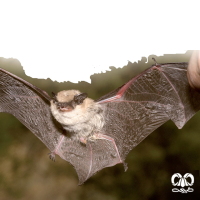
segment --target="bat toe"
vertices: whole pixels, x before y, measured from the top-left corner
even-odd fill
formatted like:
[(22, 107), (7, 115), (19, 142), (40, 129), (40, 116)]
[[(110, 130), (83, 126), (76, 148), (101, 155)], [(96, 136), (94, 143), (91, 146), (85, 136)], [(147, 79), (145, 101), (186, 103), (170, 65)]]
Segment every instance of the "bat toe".
[(86, 145), (87, 144), (87, 140), (83, 137), (80, 137), (80, 141), (81, 143)]
[(53, 152), (49, 153), (48, 154), (50, 159), (55, 162), (55, 153)]

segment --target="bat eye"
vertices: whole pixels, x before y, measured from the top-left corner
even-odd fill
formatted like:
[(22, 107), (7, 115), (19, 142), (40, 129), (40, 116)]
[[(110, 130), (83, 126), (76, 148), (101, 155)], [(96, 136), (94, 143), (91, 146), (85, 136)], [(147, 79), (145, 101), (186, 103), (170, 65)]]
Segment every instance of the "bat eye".
[(80, 93), (82, 94), (75, 95), (74, 98), (74, 102), (78, 105), (82, 104), (83, 102), (87, 97), (87, 93)]

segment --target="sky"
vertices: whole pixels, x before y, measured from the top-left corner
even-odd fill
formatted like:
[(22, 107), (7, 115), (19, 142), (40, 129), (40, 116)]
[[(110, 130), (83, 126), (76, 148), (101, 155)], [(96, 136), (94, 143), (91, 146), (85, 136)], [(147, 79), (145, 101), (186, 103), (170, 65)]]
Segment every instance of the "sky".
[(78, 83), (80, 81), (85, 81), (91, 84), (90, 76), (95, 73), (100, 73), (110, 71), (109, 66), (113, 66), (117, 68), (127, 65), (129, 60), (132, 63), (140, 61), (144, 57), (148, 58), (149, 55), (163, 56), (161, 55), (165, 54), (178, 54), (182, 53), (184, 54), (187, 50), (63, 50), (42, 50), (38, 50), (32, 51), (28, 50), (18, 51), (10, 51), (0, 50), (0, 57), (9, 58), (14, 58), (19, 60), (25, 71), (26, 75), (35, 78), (43, 78), (45, 79), (50, 78), (51, 80), (60, 82), (69, 81), (74, 83)]

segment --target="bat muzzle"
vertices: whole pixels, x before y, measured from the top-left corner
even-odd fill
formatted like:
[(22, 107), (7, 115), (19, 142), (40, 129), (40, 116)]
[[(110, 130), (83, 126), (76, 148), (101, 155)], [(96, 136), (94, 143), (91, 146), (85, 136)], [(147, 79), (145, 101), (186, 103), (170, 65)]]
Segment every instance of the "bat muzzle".
[(56, 105), (58, 110), (62, 112), (69, 112), (73, 110), (74, 109), (73, 106), (65, 102), (66, 103), (56, 102), (55, 103)]

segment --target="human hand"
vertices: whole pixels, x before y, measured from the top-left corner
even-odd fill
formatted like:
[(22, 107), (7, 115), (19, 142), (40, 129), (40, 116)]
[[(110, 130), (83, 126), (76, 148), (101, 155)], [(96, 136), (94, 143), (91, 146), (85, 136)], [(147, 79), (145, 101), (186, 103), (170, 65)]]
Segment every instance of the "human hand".
[(200, 91), (200, 50), (195, 50), (195, 52), (194, 50), (190, 59), (187, 71), (187, 75), (188, 81), (191, 87), (199, 91)]

